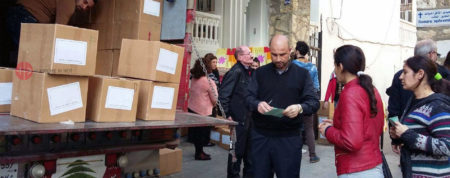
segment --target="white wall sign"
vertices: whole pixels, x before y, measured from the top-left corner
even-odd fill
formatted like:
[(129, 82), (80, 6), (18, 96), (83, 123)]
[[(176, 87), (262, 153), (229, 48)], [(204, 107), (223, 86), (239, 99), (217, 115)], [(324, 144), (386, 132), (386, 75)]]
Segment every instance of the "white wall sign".
[(80, 84), (79, 82), (69, 83), (71, 84), (62, 85), (50, 88), (47, 88), (48, 97), (49, 101), (49, 106), (50, 114), (51, 116), (69, 111), (84, 107), (83, 106), (83, 104), (81, 94)]
[(158, 59), (156, 69), (160, 71), (172, 74), (175, 74), (177, 65), (178, 55), (177, 53), (161, 48), (160, 49), (159, 55)]
[(417, 27), (431, 27), (446, 26), (450, 26), (450, 9), (436, 9), (434, 10), (428, 10), (418, 11), (417, 14)]
[(0, 83), (0, 105), (7, 105), (11, 104), (12, 90), (12, 82), (8, 82), (6, 83)]
[(173, 88), (168, 87), (154, 86), (153, 94), (152, 99), (151, 108), (162, 109), (168, 109), (168, 110), (172, 109), (174, 94), (175, 89)]
[(54, 63), (66, 64), (81, 65), (86, 65), (87, 46), (87, 42), (83, 41), (70, 40), (66, 39), (56, 38), (55, 44), (54, 55)]
[(105, 108), (117, 109), (124, 110), (131, 110), (132, 108), (133, 101), (134, 97), (134, 90), (132, 89), (119, 87), (109, 86), (108, 88), (105, 105)]

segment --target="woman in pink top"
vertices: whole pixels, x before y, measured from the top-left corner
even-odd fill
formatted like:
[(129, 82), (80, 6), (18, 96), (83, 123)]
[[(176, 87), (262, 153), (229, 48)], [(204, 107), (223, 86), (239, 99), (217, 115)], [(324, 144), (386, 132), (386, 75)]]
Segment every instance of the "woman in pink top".
[[(197, 114), (204, 116), (211, 116), (212, 110), (216, 103), (218, 94), (216, 85), (214, 81), (207, 77), (201, 65), (199, 60), (197, 60), (194, 65), (194, 67), (190, 70), (191, 74), (191, 86), (189, 96), (188, 104), (188, 108), (189, 112)], [(209, 143), (211, 127), (194, 127), (189, 129), (189, 136), (192, 140), (195, 146), (195, 160), (209, 160), (212, 158), (203, 151), (203, 147)], [(203, 58), (202, 60), (205, 65), (207, 73), (212, 73), (212, 58)]]

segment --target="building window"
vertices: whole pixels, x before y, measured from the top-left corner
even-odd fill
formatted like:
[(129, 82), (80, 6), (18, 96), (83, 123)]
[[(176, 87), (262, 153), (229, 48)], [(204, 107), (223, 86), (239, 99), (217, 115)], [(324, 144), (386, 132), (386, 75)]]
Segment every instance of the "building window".
[(196, 10), (198, 11), (207, 12), (211, 12), (215, 10), (214, 8), (214, 4), (215, 0), (197, 0), (197, 6)]
[(399, 0), (401, 1), (400, 10), (400, 17), (401, 19), (412, 23), (412, 0)]

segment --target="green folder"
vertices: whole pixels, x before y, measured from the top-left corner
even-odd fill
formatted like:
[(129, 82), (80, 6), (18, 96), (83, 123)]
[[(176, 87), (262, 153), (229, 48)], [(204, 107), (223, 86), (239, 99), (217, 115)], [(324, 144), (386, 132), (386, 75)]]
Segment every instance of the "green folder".
[(273, 109), (265, 113), (264, 114), (264, 115), (268, 115), (280, 118), (284, 116), (283, 113), (284, 109), (277, 108), (273, 108)]

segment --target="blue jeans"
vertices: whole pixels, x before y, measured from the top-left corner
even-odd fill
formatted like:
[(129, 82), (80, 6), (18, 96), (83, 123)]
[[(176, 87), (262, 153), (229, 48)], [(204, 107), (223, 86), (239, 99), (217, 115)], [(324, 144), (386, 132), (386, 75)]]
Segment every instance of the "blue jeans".
[(278, 178), (296, 178), (300, 177), (300, 169), (302, 153), (301, 154), (302, 143), (302, 139), (301, 135), (285, 137), (268, 137), (263, 135), (252, 129), (251, 134), (251, 149), (253, 168), (254, 178), (268, 178), (273, 177), (274, 172)]
[(352, 173), (346, 174), (342, 174), (337, 177), (340, 178), (384, 178), (382, 166), (382, 164), (380, 164), (375, 167), (371, 169), (363, 171)]

